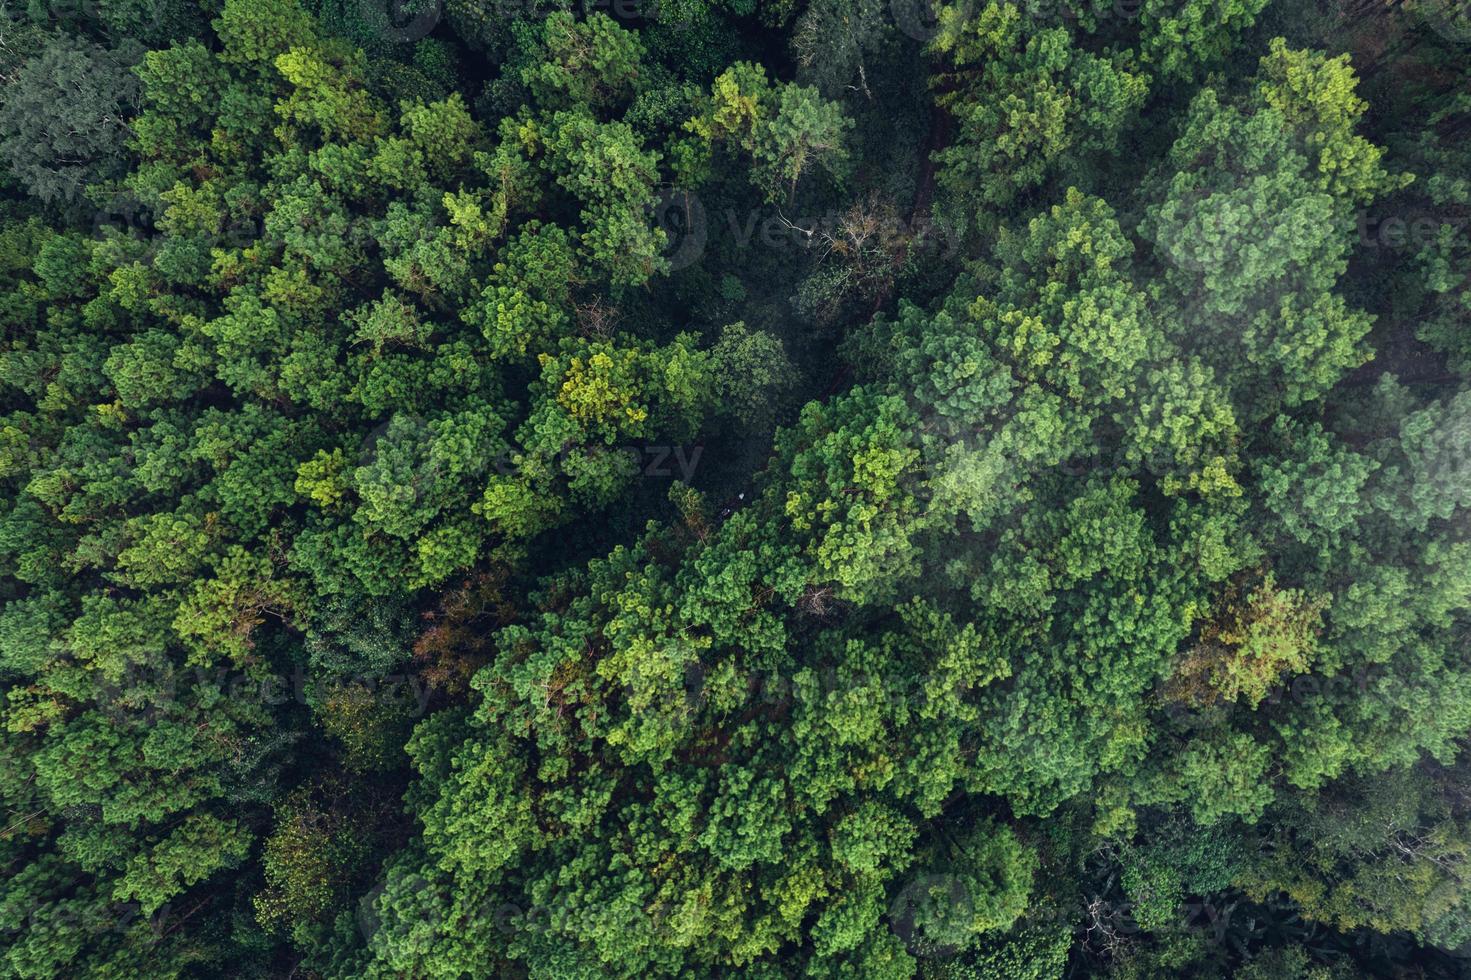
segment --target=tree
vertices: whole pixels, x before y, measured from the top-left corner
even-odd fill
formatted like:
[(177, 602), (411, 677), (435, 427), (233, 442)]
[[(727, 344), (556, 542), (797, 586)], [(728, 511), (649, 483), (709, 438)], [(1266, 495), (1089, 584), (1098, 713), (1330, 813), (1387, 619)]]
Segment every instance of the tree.
[(937, 181), (947, 194), (935, 216), (961, 235), (987, 226), (983, 216), (989, 209), (1007, 206), (1020, 194), (1033, 189), (1058, 170), (1077, 166), (1082, 154), (1113, 149), (1121, 129), (1144, 100), (1148, 81), (1121, 56), (1101, 57), (1076, 47), (1064, 29), (1025, 30), (1021, 8), (1009, 3), (988, 3), (972, 14), (960, 7), (946, 7), (941, 14), (941, 29), (930, 45), (943, 67), (930, 81), (938, 93), (936, 103), (954, 116), (958, 134), (952, 144), (933, 155), (938, 168)]
[(44, 201), (77, 201), (88, 188), (100, 190), (102, 182), (118, 177), (123, 169), (128, 120), (138, 103), (138, 83), (122, 55), (62, 34), (49, 40), (10, 80), (0, 101), (0, 158), (28, 193)]
[(822, 101), (816, 89), (788, 85), (780, 88), (772, 116), (759, 121), (752, 135), (753, 181), (763, 192), (768, 201), (775, 201), (784, 196), (790, 200), (801, 177), (818, 164), (831, 178), (840, 179), (844, 174), (847, 156), (843, 133), (853, 125), (835, 103)]
[(1471, 402), (1461, 361), (1464, 72), (1442, 17), (1413, 30), (1385, 15), (1315, 38), (1324, 13), (1284, 7), (1297, 47), (1259, 35), (1260, 0), (1143, 6), (968, 4), (942, 9), (937, 31), (886, 5), (697, 0), (595, 11), (418, 2), (226, 0), (193, 17), (173, 0), (101, 0), (98, 7), (25, 11), (0, 51), (0, 582), (0, 974), (21, 976), (624, 977), (874, 978), (1442, 975), (1468, 947), (1468, 801)]

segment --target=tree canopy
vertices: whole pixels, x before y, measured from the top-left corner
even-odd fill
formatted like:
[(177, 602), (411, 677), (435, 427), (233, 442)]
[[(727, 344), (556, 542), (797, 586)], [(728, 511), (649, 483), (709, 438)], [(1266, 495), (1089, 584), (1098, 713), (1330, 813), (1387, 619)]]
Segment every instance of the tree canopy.
[(1471, 172), (1466, 38), (1456, 13), (1419, 4), (1349, 11), (1293, 0), (904, 4), (841, 0), (360, 4), (336, 0), (105, 0), (17, 9), (0, 50), (0, 698), (0, 977), (1036, 978), (1463, 976), (1471, 948)]

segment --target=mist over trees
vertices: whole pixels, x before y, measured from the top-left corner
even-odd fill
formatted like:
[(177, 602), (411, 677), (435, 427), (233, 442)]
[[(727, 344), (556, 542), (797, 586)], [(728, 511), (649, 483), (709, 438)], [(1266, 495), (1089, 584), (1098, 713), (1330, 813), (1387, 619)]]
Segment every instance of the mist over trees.
[(97, 977), (968, 980), (1456, 978), (1471, 975), (1471, 158), (1471, 15), (1460, 0), (1356, 6), (1319, 0), (625, 0), (36, 0), (6, 10), (0, 62), (0, 977)]

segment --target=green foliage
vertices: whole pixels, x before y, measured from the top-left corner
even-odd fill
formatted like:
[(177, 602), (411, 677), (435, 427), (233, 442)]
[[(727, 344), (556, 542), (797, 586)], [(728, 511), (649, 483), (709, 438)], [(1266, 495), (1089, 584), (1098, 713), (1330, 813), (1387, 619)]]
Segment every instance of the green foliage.
[(1186, 896), (1208, 896), (1226, 889), (1238, 873), (1242, 858), (1235, 841), (1218, 832), (1175, 821), (1162, 826), (1140, 847), (1131, 847), (1123, 857), (1122, 889), (1130, 902), (1132, 913), (1139, 926), (1148, 931), (1166, 931), (1179, 922), (1182, 916), (1181, 903)]
[(127, 119), (137, 102), (137, 82), (121, 54), (65, 35), (53, 37), (7, 81), (0, 103), (0, 157), (12, 179), (41, 201), (76, 200), (87, 190), (103, 191), (102, 183), (119, 175), (124, 159), (123, 149), (127, 136)]
[(344, 876), (361, 860), (366, 843), (355, 834), (352, 826), (344, 826), (340, 814), (320, 808), (304, 788), (285, 797), (275, 808), (276, 828), (263, 846), (262, 865), (267, 887), (253, 898), (256, 917), (268, 931), (289, 932), (296, 942), (306, 945), (341, 901), (341, 891), (347, 883)]
[(578, 21), (567, 11), (555, 11), (538, 24), (531, 38), (524, 42), (527, 50), (521, 57), (520, 80), (538, 104), (549, 109), (587, 107), (603, 112), (629, 100), (639, 79), (641, 50), (637, 34), (621, 29), (612, 18), (599, 11), (591, 14), (586, 21)]
[(949, 844), (947, 856), (951, 870), (943, 874), (919, 879), (917, 887), (903, 897), (909, 906), (902, 912), (905, 927), (913, 929), (911, 944), (923, 950), (969, 946), (976, 934), (1007, 930), (1026, 908), (1037, 864), (1035, 855), (1019, 841), (1008, 827), (997, 828), (981, 823), (963, 837)]
[(691, 151), (700, 163), (693, 166), (697, 173), (716, 146), (726, 144), (747, 154), (751, 161), (750, 180), (768, 202), (793, 201), (800, 178), (819, 169), (832, 181), (844, 180), (849, 157), (847, 132), (854, 126), (838, 104), (824, 99), (815, 88), (788, 83), (771, 85), (762, 66), (740, 61), (715, 79), (709, 100), (702, 112), (684, 124), (697, 140)]
[(1285, 803), (1282, 818), (1260, 832), (1263, 840), (1281, 840), (1251, 863), (1244, 885), (1253, 894), (1279, 888), (1300, 904), (1305, 915), (1349, 929), (1368, 927), (1382, 932), (1405, 931), (1447, 950), (1461, 948), (1469, 937), (1464, 913), (1471, 895), (1467, 877), (1470, 841), (1458, 807), (1448, 807), (1444, 792), (1465, 777), (1458, 773), (1429, 767), (1333, 786), (1319, 798), (1300, 798)]
[(1463, 752), (1471, 718), (1466, 242), (1465, 65), (1430, 10), (1338, 21), (1298, 3), (954, 4), (938, 11), (872, 2), (704, 0), (591, 8), (418, 3), (106, 0), (18, 11), (0, 49), (0, 845), (0, 975), (65, 976), (992, 978), (1450, 975), (1471, 941), (1471, 800)]
[(921, 976), (927, 980), (1060, 980), (1065, 974), (1067, 955), (1072, 939), (1070, 929), (1048, 930), (1037, 927), (1016, 930), (998, 938), (984, 940), (972, 951), (955, 958), (924, 961)]
[(1148, 79), (1130, 68), (1127, 57), (1099, 57), (1075, 45), (1066, 30), (1055, 28), (1040, 30), (1025, 22), (1022, 8), (1010, 3), (989, 3), (971, 15), (964, 7), (945, 7), (940, 14), (940, 29), (930, 48), (944, 68), (931, 81), (940, 92), (935, 101), (955, 117), (955, 142), (935, 154), (941, 187), (948, 194), (936, 216), (960, 234), (985, 227), (988, 209), (1007, 206), (1019, 195), (1036, 187), (1059, 170), (1078, 167), (1082, 154), (1113, 149), (1122, 128), (1146, 97)]

